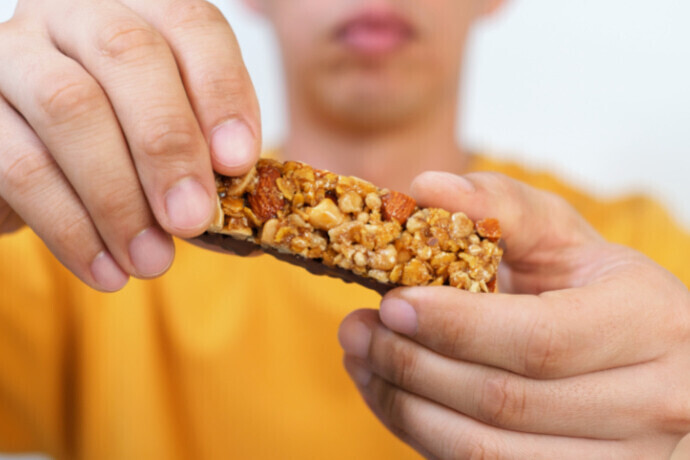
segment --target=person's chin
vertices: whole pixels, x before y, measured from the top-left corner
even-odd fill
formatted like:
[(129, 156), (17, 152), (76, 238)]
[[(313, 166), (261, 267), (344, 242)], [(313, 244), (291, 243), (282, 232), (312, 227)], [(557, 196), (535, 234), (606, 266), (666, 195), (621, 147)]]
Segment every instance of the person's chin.
[(366, 98), (360, 97), (345, 98), (327, 105), (334, 119), (339, 121), (342, 126), (346, 126), (354, 130), (370, 132), (375, 131), (383, 131), (401, 126), (416, 116), (419, 112), (410, 101), (392, 100), (385, 98)]

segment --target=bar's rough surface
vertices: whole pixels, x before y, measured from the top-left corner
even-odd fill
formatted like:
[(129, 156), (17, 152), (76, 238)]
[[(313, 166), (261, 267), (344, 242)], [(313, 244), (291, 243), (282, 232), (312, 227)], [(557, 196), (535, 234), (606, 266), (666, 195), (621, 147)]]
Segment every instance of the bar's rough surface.
[(289, 161), (284, 163), (262, 158), (248, 174), (234, 178), (217, 175), (218, 207), (216, 219), (207, 232), (206, 241), (218, 243), (216, 234), (226, 235), (238, 241), (226, 247), (238, 252), (242, 241), (261, 246), (266, 252), (305, 267), (314, 273), (321, 273), (357, 282), (382, 293), (397, 286), (449, 285), (474, 292), (495, 292), (497, 271), (502, 252), (498, 245), (500, 227), (496, 219), (486, 219), (473, 223), (464, 213), (453, 213), (435, 208), (419, 208), (411, 197), (398, 192), (383, 189), (363, 180), (316, 169), (302, 163)]

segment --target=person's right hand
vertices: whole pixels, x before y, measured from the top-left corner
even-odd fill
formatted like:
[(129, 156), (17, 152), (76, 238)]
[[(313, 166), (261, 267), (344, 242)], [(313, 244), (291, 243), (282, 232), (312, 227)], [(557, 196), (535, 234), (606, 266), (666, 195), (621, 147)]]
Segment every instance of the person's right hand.
[(0, 234), (15, 230), (26, 223), (38, 234), (62, 263), (88, 285), (107, 292), (122, 288), (130, 277), (153, 278), (168, 270), (175, 252), (171, 236), (192, 237), (204, 231), (213, 218), (216, 195), (212, 169), (227, 175), (239, 175), (251, 168), (260, 152), (260, 117), (255, 93), (230, 26), (214, 6), (202, 0), (56, 0), (48, 2), (20, 0), (14, 18), (0, 25)]

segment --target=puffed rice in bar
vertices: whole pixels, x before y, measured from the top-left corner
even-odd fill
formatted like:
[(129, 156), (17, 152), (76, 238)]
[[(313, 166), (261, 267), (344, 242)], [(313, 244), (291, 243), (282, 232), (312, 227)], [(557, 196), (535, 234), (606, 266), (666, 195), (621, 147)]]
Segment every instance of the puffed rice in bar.
[(219, 245), (238, 253), (247, 253), (259, 246), (263, 251), (306, 268), (313, 273), (336, 276), (350, 282), (356, 282), (382, 293), (399, 286), (448, 285), (474, 292), (495, 292), (497, 288), (497, 270), (503, 252), (498, 244), (501, 233), (498, 221), (490, 218), (473, 223), (463, 212), (452, 213), (438, 208), (419, 208), (411, 197), (399, 192), (379, 188), (364, 180), (313, 168), (303, 163), (291, 161), (283, 163), (270, 159), (261, 159), (249, 173), (240, 177), (216, 176), (218, 207), (215, 221), (202, 238), (206, 242)]

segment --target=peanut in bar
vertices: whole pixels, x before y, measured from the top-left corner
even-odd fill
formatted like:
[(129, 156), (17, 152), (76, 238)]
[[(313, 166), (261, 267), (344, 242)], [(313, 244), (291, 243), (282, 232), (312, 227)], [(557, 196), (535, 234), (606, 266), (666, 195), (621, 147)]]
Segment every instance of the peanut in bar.
[[(249, 173), (240, 177), (216, 176), (218, 206), (215, 221), (202, 239), (215, 244), (220, 244), (238, 253), (249, 251), (247, 244), (254, 248), (259, 245), (263, 251), (306, 268), (313, 273), (336, 276), (349, 282), (353, 281), (383, 293), (398, 286), (448, 285), (474, 292), (496, 292), (497, 269), (503, 252), (497, 243), (501, 235), (498, 220), (486, 219), (474, 223), (462, 212), (453, 213), (437, 208), (419, 208), (412, 198), (402, 193), (379, 188), (361, 179), (316, 169), (299, 162), (261, 159)], [(233, 238), (223, 244), (218, 235)]]

